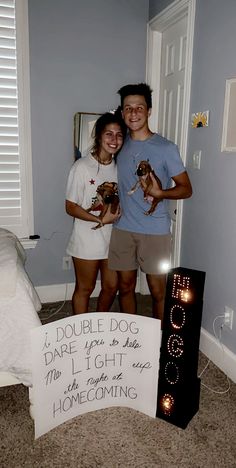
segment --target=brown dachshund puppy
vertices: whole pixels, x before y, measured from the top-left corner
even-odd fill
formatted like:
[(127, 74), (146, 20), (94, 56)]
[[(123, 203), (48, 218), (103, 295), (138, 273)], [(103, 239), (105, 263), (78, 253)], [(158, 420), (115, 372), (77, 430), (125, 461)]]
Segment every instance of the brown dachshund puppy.
[[(111, 212), (112, 214), (116, 213), (119, 204), (118, 187), (117, 182), (108, 182), (106, 181), (97, 187), (96, 194), (96, 198), (91, 207), (86, 210), (87, 212), (96, 211), (100, 211), (101, 220), (109, 208), (109, 204), (111, 207)], [(100, 223), (91, 229), (95, 230), (102, 227), (102, 223)]]
[(146, 185), (147, 183), (147, 187), (144, 193), (144, 199), (151, 203), (151, 206), (149, 210), (145, 212), (146, 215), (150, 215), (155, 211), (156, 207), (160, 200), (152, 196), (148, 195), (147, 190), (152, 184), (151, 178), (150, 177), (150, 173), (152, 173), (158, 183), (160, 188), (162, 188), (162, 184), (160, 180), (157, 176), (147, 160), (142, 160), (144, 161), (139, 162), (136, 172), (139, 178), (135, 185), (131, 189), (127, 194), (132, 195), (140, 186), (141, 188), (141, 180), (145, 181)]

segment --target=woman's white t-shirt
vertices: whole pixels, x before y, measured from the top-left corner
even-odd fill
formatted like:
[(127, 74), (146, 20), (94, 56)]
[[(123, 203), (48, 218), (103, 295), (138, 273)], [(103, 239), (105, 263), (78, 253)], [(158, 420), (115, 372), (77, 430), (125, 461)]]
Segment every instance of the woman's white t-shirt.
[[(87, 210), (92, 204), (96, 197), (96, 190), (99, 185), (106, 181), (111, 182), (117, 182), (117, 170), (114, 160), (108, 165), (99, 164), (92, 155), (81, 158), (74, 163), (70, 171), (67, 183), (66, 195), (66, 199), (77, 204)], [(104, 259), (108, 258), (108, 253), (112, 224), (108, 224), (96, 230), (91, 229), (97, 223), (74, 218), (73, 228), (66, 251), (70, 256), (85, 259)], [(93, 211), (92, 214), (99, 216), (101, 210)]]

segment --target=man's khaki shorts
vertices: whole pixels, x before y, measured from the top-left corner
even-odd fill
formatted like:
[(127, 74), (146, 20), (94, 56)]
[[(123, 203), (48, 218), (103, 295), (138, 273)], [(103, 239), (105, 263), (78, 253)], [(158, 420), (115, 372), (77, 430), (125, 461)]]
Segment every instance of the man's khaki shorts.
[(158, 275), (167, 273), (170, 267), (171, 239), (171, 235), (158, 235), (140, 234), (113, 228), (110, 243), (108, 261), (108, 265), (110, 269), (118, 271), (128, 271), (135, 270), (139, 267), (144, 273)]

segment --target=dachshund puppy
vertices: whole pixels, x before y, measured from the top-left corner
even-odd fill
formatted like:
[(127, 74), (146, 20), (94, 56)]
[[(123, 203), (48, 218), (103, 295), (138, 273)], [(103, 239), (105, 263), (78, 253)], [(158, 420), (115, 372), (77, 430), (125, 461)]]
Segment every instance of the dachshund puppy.
[[(117, 182), (108, 182), (106, 181), (97, 187), (96, 194), (96, 198), (91, 207), (86, 210), (88, 212), (99, 210), (102, 219), (108, 209), (109, 205), (111, 206), (111, 213), (114, 214), (116, 213), (119, 204), (118, 187)], [(91, 229), (95, 230), (102, 227), (102, 223), (100, 223)]]
[(141, 179), (143, 182), (144, 180), (147, 185), (146, 189), (144, 192), (144, 199), (151, 203), (151, 206), (149, 210), (145, 212), (145, 215), (150, 215), (155, 211), (156, 207), (160, 200), (152, 196), (148, 195), (148, 189), (152, 184), (151, 178), (150, 177), (150, 173), (152, 173), (158, 183), (160, 188), (162, 188), (162, 184), (160, 180), (157, 176), (147, 160), (140, 161), (137, 167), (136, 173), (139, 178), (135, 185), (131, 189), (127, 194), (132, 195), (140, 186), (141, 188)]

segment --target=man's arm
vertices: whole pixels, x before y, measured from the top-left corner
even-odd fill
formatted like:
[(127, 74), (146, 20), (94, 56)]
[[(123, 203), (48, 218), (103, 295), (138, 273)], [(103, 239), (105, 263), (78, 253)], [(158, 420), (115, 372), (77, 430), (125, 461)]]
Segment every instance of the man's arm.
[(174, 187), (164, 190), (162, 190), (159, 185), (154, 176), (150, 172), (150, 177), (152, 181), (152, 185), (148, 188), (145, 182), (141, 181), (141, 185), (143, 190), (144, 190), (146, 195), (150, 195), (161, 200), (164, 199), (171, 199), (175, 200), (189, 198), (192, 194), (192, 186), (186, 171), (172, 178), (175, 183)]

